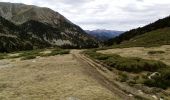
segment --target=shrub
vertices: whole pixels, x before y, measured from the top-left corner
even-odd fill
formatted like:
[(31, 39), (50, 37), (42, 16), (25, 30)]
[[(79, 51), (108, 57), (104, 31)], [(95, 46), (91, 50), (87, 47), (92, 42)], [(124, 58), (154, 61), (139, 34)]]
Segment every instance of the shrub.
[(36, 56), (30, 55), (31, 56), (26, 56), (21, 59), (21, 60), (25, 60), (34, 59), (36, 58)]
[(59, 55), (68, 54), (71, 52), (69, 50), (57, 49), (53, 50), (51, 53), (43, 54), (39, 55), (42, 57), (51, 56)]
[(23, 57), (24, 56), (28, 56), (32, 55), (37, 56), (41, 53), (40, 52), (36, 50), (32, 50), (34, 51), (26, 51), (22, 52), (19, 56)]
[(0, 60), (5, 59), (5, 57), (1, 56), (0, 55)]
[(150, 51), (147, 53), (151, 55), (156, 54), (162, 54), (166, 52), (163, 51)]
[[(168, 87), (170, 87), (170, 71), (169, 66), (168, 66), (162, 62), (161, 61), (147, 60), (139, 58), (129, 57), (130, 58), (125, 57), (122, 57), (118, 55), (112, 54), (105, 54), (97, 53), (94, 51), (86, 51), (85, 53), (91, 57), (95, 59), (99, 60), (105, 64), (111, 67), (108, 69), (115, 68), (118, 70), (130, 72), (132, 72), (136, 73), (145, 71), (152, 72), (158, 72), (162, 74), (159, 76), (154, 77), (154, 79), (148, 79), (147, 75), (142, 76), (142, 83), (148, 86), (153, 87), (157, 87), (165, 89)], [(121, 82), (125, 82), (129, 79), (127, 75), (123, 73), (119, 73), (120, 77), (121, 78), (119, 78)], [(138, 79), (139, 81), (139, 77), (134, 77), (134, 79), (128, 82), (131, 84), (133, 84), (137, 82)]]
[(4, 59), (6, 58), (4, 57), (8, 55), (5, 53), (0, 53), (0, 60), (3, 59)]
[(123, 73), (119, 73), (120, 77), (119, 77), (121, 82), (125, 82), (129, 79), (127, 75), (128, 74), (126, 74), (122, 72)]
[(161, 75), (159, 76), (157, 76), (152, 79), (146, 79), (144, 82), (145, 85), (152, 87), (157, 87), (165, 89), (169, 87), (170, 87), (170, 69), (168, 69), (164, 70), (166, 69), (160, 71)]
[(59, 51), (60, 56), (61, 55), (65, 54), (69, 54), (71, 52), (68, 50), (63, 50)]
[(131, 57), (127, 58), (128, 57), (122, 57), (118, 55), (113, 54), (109, 55), (110, 54), (105, 54), (97, 53), (93, 51), (89, 51), (87, 52), (86, 53), (86, 54), (95, 59), (100, 60), (105, 63), (105, 64), (109, 66), (117, 69), (123, 71), (132, 72), (139, 73), (137, 72), (148, 71), (153, 72), (158, 70), (162, 68), (164, 68), (168, 65), (165, 65), (163, 62), (151, 60), (146, 60), (144, 59)]

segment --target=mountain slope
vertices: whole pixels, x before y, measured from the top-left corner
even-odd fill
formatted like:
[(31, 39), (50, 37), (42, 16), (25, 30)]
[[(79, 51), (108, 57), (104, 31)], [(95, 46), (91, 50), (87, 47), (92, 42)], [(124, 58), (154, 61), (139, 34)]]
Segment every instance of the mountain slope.
[(135, 37), (128, 41), (122, 43), (121, 45), (126, 46), (145, 46), (143, 47), (150, 46), (148, 47), (153, 46), (166, 45), (170, 45), (170, 27), (165, 28), (159, 29), (149, 32), (146, 33)]
[(146, 33), (149, 32), (159, 29), (166, 28), (166, 27), (170, 27), (170, 16), (167, 17), (162, 19), (159, 19), (159, 20), (155, 22), (140, 28), (134, 29), (126, 32), (117, 37), (110, 40), (109, 41), (108, 43), (110, 44), (117, 43), (115, 44), (120, 44), (122, 42), (127, 41), (135, 37)]
[(25, 34), (20, 34), (19, 31), (20, 30), (19, 27), (18, 27), (12, 23), (8, 21), (1, 17), (0, 18), (0, 52), (6, 52), (18, 50), (25, 50), (32, 49), (32, 47), (31, 43), (28, 42), (23, 39), (26, 37), (27, 37), (27, 35), (23, 36)]
[(25, 23), (20, 25), (16, 25), (11, 22), (7, 20), (2, 17), (0, 17), (0, 52), (8, 52), (22, 50), (27, 50), (41, 48), (56, 46), (64, 48), (86, 48), (98, 46), (98, 44), (91, 39), (87, 38), (89, 37), (83, 34), (79, 33), (78, 32), (76, 36), (72, 34), (60, 34), (60, 29), (57, 29), (48, 25), (35, 21), (31, 21), (25, 22)]
[[(99, 42), (94, 38), (90, 36), (83, 30), (78, 26), (74, 24), (67, 19), (63, 16), (56, 12), (48, 8), (44, 8), (30, 5), (18, 4), (8, 3), (4, 3), (0, 2), (0, 13), (1, 19), (6, 21), (6, 22), (1, 24), (0, 31), (1, 29), (1, 34), (5, 34), (10, 33), (10, 34), (15, 33), (14, 35), (16, 38), (14, 39), (18, 41), (9, 42), (9, 45), (13, 44), (16, 45), (15, 43), (20, 43), (22, 46), (21, 42), (25, 43), (29, 42), (33, 48), (42, 48), (52, 46), (57, 46), (65, 48), (84, 48), (97, 47)], [(24, 49), (20, 47), (16, 47), (19, 48), (16, 50), (20, 49)], [(8, 24), (7, 27), (5, 26), (7, 21)], [(9, 30), (4, 29), (5, 27)], [(3, 43), (5, 43), (6, 44), (4, 40)], [(11, 37), (9, 40), (10, 41)]]
[(114, 37), (119, 36), (122, 32), (123, 34), (123, 31), (119, 31), (109, 30), (95, 30), (89, 31), (91, 30), (86, 30), (86, 32), (92, 36), (93, 36), (97, 39), (102, 41), (106, 41)]
[(48, 8), (43, 7), (39, 7), (32, 5), (28, 5), (16, 3), (8, 3), (0, 2), (0, 15), (5, 18), (11, 21), (16, 24), (21, 24), (26, 22), (30, 20), (35, 20), (41, 22), (50, 24), (54, 26), (60, 26), (62, 22), (67, 22), (71, 24), (74, 24), (72, 23), (63, 16), (57, 12), (54, 11)]

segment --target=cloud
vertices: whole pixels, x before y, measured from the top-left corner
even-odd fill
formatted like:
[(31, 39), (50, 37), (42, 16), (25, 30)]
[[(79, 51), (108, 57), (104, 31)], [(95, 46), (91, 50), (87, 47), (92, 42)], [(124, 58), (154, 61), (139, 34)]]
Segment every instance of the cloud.
[(60, 13), (70, 20), (74, 23), (80, 26), (84, 29), (98, 29), (102, 28), (102, 29), (123, 30), (127, 30), (141, 26), (142, 26), (157, 20), (158, 19), (165, 17), (169, 15), (170, 7), (170, 0), (119, 0), (0, 0), (2, 2), (9, 2), (22, 3), (35, 5), (43, 7), (48, 7)]

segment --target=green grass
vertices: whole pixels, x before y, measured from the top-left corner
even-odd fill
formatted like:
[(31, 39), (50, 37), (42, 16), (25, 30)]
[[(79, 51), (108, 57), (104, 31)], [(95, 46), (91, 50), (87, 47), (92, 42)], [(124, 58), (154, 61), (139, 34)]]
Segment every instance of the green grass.
[[(32, 59), (36, 58), (37, 56), (44, 57), (53, 56), (58, 55), (69, 54), (70, 52), (70, 50), (62, 49), (58, 48), (54, 48), (52, 49), (40, 49), (25, 51), (15, 52), (11, 54), (19, 53), (17, 54), (19, 55), (13, 56), (8, 56), (8, 54), (4, 53), (0, 54), (0, 59), (8, 59), (21, 58), (21, 60), (25, 60)], [(43, 51), (46, 51), (47, 50), (51, 51), (51, 53), (43, 53)]]
[(126, 57), (122, 57), (118, 55), (112, 54), (105, 54), (97, 53), (93, 51), (86, 51), (87, 56), (88, 55), (94, 59), (100, 60), (100, 61), (109, 66), (112, 68), (116, 68), (118, 70), (137, 73), (144, 71), (148, 71), (153, 72), (159, 70), (160, 68), (164, 68), (168, 66), (163, 63), (163, 62), (151, 60), (147, 60), (139, 58), (129, 57), (130, 58)]
[(146, 79), (144, 82), (145, 85), (152, 87), (157, 87), (165, 89), (169, 87), (170, 87), (170, 69), (163, 69), (165, 70), (161, 70), (159, 71), (161, 75), (159, 76), (157, 76), (151, 79)]
[(54, 50), (50, 52), (52, 53), (43, 54), (39, 55), (42, 57), (51, 56), (59, 55), (68, 54), (71, 52), (69, 50), (57, 49)]
[(155, 46), (168, 45), (170, 44), (170, 28), (168, 27), (166, 28), (160, 29), (149, 32), (135, 37), (130, 40), (119, 45), (115, 45), (115, 47), (151, 47)]
[(5, 53), (0, 53), (0, 60), (2, 59), (6, 59), (4, 58), (8, 55)]
[[(85, 51), (84, 53), (93, 59), (99, 60), (101, 62), (109, 66), (108, 70), (114, 69), (112, 68), (119, 70), (119, 78), (118, 80), (122, 82), (127, 82), (132, 85), (135, 84), (144, 84), (150, 87), (156, 87), (165, 89), (169, 87), (170, 87), (170, 70), (169, 66), (160, 61), (151, 60), (147, 60), (139, 58), (127, 57), (122, 57), (118, 55), (112, 54), (105, 54), (97, 53), (94, 49), (93, 51), (88, 50), (90, 51)], [(159, 72), (160, 74), (160, 76), (155, 77), (151, 79), (148, 78), (149, 75), (153, 73), (154, 72)], [(151, 73), (147, 75), (140, 75), (140, 73)], [(128, 73), (132, 73), (133, 74), (137, 76), (129, 76)], [(141, 76), (138, 76), (139, 75)]]
[(35, 59), (36, 57), (37, 56), (29, 55), (31, 56), (26, 56), (20, 59), (22, 60), (26, 60)]
[(68, 50), (56, 48), (57, 49), (51, 49), (51, 53), (45, 53), (47, 54), (42, 53), (42, 50), (37, 50), (24, 52), (21, 54), (19, 55), (22, 57), (27, 58), (25, 59), (30, 58), (34, 58), (38, 56), (45, 57), (58, 55), (69, 54), (70, 51)]
[(147, 53), (151, 55), (158, 54), (162, 54), (166, 52), (163, 51), (150, 51)]

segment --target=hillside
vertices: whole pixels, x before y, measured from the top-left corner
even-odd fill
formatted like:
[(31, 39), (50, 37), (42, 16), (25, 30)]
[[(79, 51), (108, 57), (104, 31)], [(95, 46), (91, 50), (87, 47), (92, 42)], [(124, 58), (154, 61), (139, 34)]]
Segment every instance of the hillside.
[(35, 6), (33, 5), (28, 5), (17, 3), (10, 3), (0, 2), (0, 15), (10, 21), (16, 24), (22, 24), (30, 20), (34, 20), (44, 23), (49, 24), (55, 27), (61, 26), (61, 24), (66, 23), (72, 24), (74, 25), (73, 23), (57, 12), (54, 11), (48, 8)]
[(20, 25), (16, 25), (11, 22), (7, 20), (2, 17), (0, 17), (0, 52), (8, 52), (22, 50), (27, 50), (41, 48), (52, 47), (56, 46), (64, 48), (83, 48), (94, 47), (98, 45), (96, 41), (92, 38), (85, 34), (77, 33), (76, 33), (77, 35), (76, 36), (72, 34), (60, 34), (61, 30), (50, 26), (36, 21), (29, 21), (24, 23)]
[(149, 46), (153, 46), (166, 45), (170, 45), (170, 27), (165, 28), (159, 29), (149, 32), (146, 33), (135, 37), (128, 41), (121, 44), (121, 45), (128, 46), (145, 46), (143, 47)]
[(150, 24), (143, 27), (142, 27), (128, 31), (115, 38), (109, 40), (108, 43), (109, 45), (116, 44), (120, 44), (122, 42), (127, 41), (137, 36), (150, 32), (155, 30), (164, 28), (169, 27), (170, 27), (170, 16), (167, 17), (162, 19), (159, 19), (159, 20), (155, 22)]
[(101, 41), (106, 41), (110, 39), (120, 35), (120, 34), (124, 32), (122, 31), (108, 30), (101, 30), (97, 29), (99, 30), (93, 30), (89, 31), (91, 30), (86, 30), (86, 32), (97, 39)]
[(18, 50), (24, 50), (38, 48), (43, 48), (47, 47), (56, 46), (64, 48), (87, 48), (98, 47), (98, 41), (94, 38), (90, 36), (83, 30), (78, 26), (74, 24), (57, 12), (54, 11), (48, 8), (44, 8), (30, 5), (19, 4), (7, 3), (2, 3), (1, 1), (0, 6), (0, 17), (0, 26), (1, 24), (0, 31), (0, 39), (1, 37), (0, 44), (1, 44), (0, 51), (2, 52), (6, 52)]

